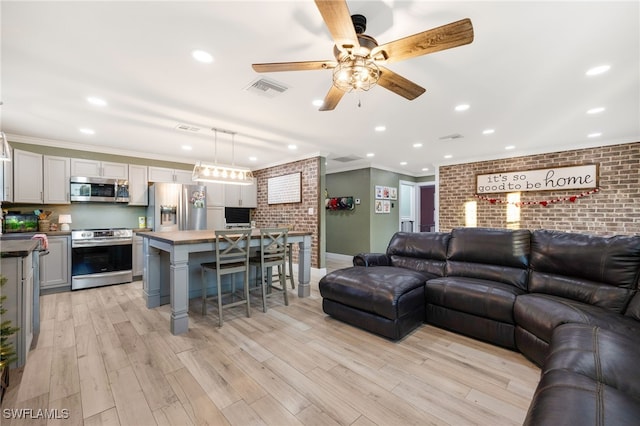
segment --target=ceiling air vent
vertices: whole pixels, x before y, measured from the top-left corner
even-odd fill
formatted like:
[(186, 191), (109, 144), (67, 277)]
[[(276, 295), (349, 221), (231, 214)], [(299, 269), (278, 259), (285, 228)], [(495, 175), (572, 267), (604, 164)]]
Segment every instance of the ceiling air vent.
[(281, 94), (286, 91), (288, 87), (281, 83), (262, 77), (260, 77), (252, 82), (246, 89), (247, 91), (271, 98)]
[(362, 158), (354, 155), (349, 155), (351, 156), (346, 156), (334, 158), (333, 157), (333, 161), (344, 162), (348, 162), (355, 161), (360, 159)]
[(439, 137), (439, 140), (451, 140), (463, 138), (463, 135), (456, 133), (454, 134), (447, 135), (445, 136)]
[(178, 130), (190, 132), (199, 132), (201, 129), (198, 127), (186, 124), (179, 124), (174, 127)]

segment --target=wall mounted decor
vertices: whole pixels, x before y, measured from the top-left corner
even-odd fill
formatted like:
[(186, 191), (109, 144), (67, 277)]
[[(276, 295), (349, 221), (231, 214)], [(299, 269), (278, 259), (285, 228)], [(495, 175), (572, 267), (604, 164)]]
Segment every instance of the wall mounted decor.
[(593, 164), (578, 166), (510, 172), (498, 172), (476, 176), (476, 194), (533, 191), (546, 191), (576, 189), (590, 189), (597, 188), (598, 166)]
[(267, 182), (267, 204), (301, 203), (301, 172), (269, 178)]
[(378, 199), (384, 199), (397, 200), (397, 187), (392, 187), (376, 185), (375, 188), (375, 198)]
[(351, 195), (347, 197), (334, 197), (326, 198), (325, 202), (327, 210), (352, 210), (355, 208), (354, 199)]

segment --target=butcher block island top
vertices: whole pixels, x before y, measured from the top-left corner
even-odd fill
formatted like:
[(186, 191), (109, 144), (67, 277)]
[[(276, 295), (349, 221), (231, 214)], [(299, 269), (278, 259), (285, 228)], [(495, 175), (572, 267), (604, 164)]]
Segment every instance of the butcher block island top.
[[(143, 291), (146, 302), (147, 308), (153, 308), (166, 303), (171, 303), (170, 331), (174, 334), (180, 334), (188, 331), (190, 281), (194, 279), (193, 288), (201, 288), (201, 274), (197, 273), (190, 274), (190, 266), (196, 269), (200, 266), (196, 258), (190, 260), (197, 253), (215, 253), (216, 238), (214, 230), (194, 230), (192, 231), (140, 232), (136, 234), (143, 238), (144, 258)], [(298, 245), (298, 297), (308, 297), (310, 293), (311, 247), (312, 232), (300, 231), (289, 231), (287, 243)], [(252, 235), (249, 243), (251, 247), (260, 247), (260, 229), (252, 229)]]
[[(215, 243), (215, 231), (211, 230), (188, 230), (186, 231), (152, 232), (138, 232), (138, 236), (146, 237), (155, 240), (160, 241), (174, 245), (205, 243)], [(289, 231), (289, 237), (295, 237), (310, 236), (312, 232), (300, 231)], [(252, 230), (252, 238), (260, 238), (260, 229), (256, 228)]]

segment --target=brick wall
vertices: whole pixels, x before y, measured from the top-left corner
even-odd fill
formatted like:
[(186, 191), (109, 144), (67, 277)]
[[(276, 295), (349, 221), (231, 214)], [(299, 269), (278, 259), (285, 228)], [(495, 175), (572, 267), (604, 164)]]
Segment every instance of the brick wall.
[[(319, 216), (318, 212), (320, 196), (320, 158), (316, 157), (259, 170), (253, 172), (258, 184), (258, 207), (254, 212), (253, 218), (256, 222), (256, 227), (269, 227), (281, 224), (293, 224), (295, 230), (307, 231), (312, 232), (311, 259), (311, 267), (319, 268)], [(290, 174), (301, 171), (302, 202), (270, 205), (267, 202), (267, 184), (269, 178)], [(296, 262), (298, 247), (294, 244), (294, 258)], [(313, 208), (313, 215), (309, 214), (309, 208)]]
[[(640, 142), (632, 143), (480, 162), (439, 167), (439, 227), (441, 231), (448, 231), (455, 227), (465, 226), (465, 203), (477, 201), (477, 227), (549, 229), (604, 235), (623, 234), (640, 234)], [(539, 204), (521, 206), (519, 221), (508, 222), (506, 212), (508, 204), (494, 203), (475, 197), (476, 175), (497, 172), (506, 172), (580, 165), (585, 164), (599, 164), (598, 192), (576, 198), (574, 202), (562, 201), (544, 206)], [(569, 198), (587, 191), (578, 190), (559, 191), (521, 192), (520, 202), (537, 202), (560, 198)], [(507, 194), (486, 194), (497, 200), (506, 201)]]

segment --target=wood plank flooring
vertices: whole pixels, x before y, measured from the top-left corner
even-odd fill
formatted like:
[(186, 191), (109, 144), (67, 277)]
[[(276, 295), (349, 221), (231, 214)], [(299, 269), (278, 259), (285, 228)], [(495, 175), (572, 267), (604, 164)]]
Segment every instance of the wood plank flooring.
[[(217, 308), (211, 305), (207, 316), (200, 316), (200, 301), (191, 301), (189, 333), (175, 337), (169, 333), (169, 306), (148, 310), (142, 298), (142, 282), (43, 296), (41, 300), (41, 332), (35, 348), (29, 353), (26, 368), (12, 370), (11, 383), (0, 412), (2, 425), (360, 425), (521, 425), (539, 377), (539, 369), (519, 354), (426, 325), (399, 342), (392, 342), (327, 317), (322, 311), (317, 285), (320, 275), (312, 274), (312, 297), (299, 299), (296, 291), (289, 290), (290, 306), (284, 306), (280, 297), (271, 297), (267, 314), (261, 311), (258, 297), (252, 303), (252, 317), (246, 318), (244, 307), (227, 308), (223, 328), (217, 327)], [(344, 266), (346, 258), (327, 256), (328, 271)]]

